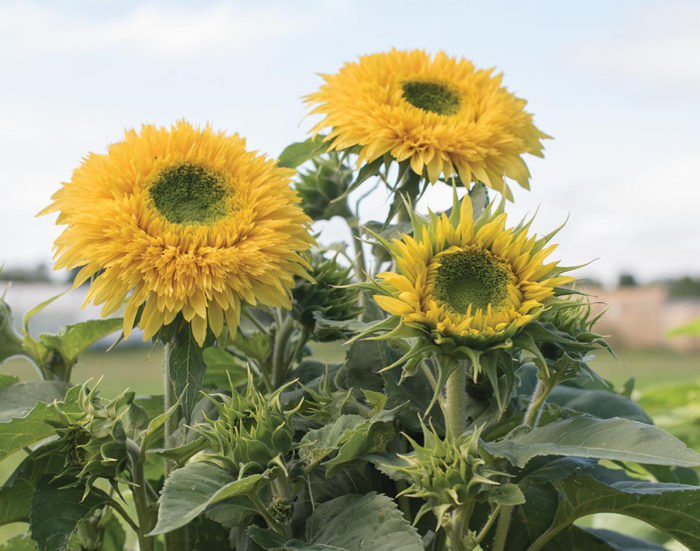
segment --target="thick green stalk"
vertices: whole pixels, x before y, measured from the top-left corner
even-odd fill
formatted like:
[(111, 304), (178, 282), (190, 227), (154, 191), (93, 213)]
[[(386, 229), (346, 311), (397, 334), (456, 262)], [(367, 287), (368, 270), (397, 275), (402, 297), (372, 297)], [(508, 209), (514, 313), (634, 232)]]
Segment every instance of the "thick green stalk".
[(466, 366), (460, 363), (452, 372), (448, 378), (446, 384), (446, 404), (447, 424), (448, 434), (457, 439), (463, 434), (467, 427), (467, 402), (466, 383), (467, 373)]
[(533, 428), (537, 425), (540, 409), (552, 389), (540, 379), (538, 383), (533, 394), (531, 401), (526, 411), (523, 421), (523, 425), (529, 426)]
[[(173, 345), (169, 343), (164, 346), (164, 370), (163, 381), (164, 403), (164, 411), (168, 411), (177, 401), (177, 397), (169, 375), (169, 360)], [(165, 545), (165, 551), (186, 551), (186, 546), (187, 538), (186, 527), (184, 527), (168, 533), (164, 535)], [(174, 447), (173, 436), (179, 425), (180, 415), (178, 410), (164, 423), (164, 448)], [(164, 476), (166, 480), (175, 467), (172, 461), (166, 459), (164, 467)]]
[(474, 506), (474, 501), (469, 501), (462, 505), (453, 513), (452, 520), (452, 524), (450, 532), (451, 551), (472, 551), (472, 547), (471, 543), (466, 536), (469, 526), (469, 521), (473, 512)]
[(290, 316), (286, 316), (278, 325), (274, 343), (271, 379), (273, 389), (277, 388), (284, 383), (287, 373), (289, 361), (287, 350), (288, 341), (294, 330), (294, 319)]
[(492, 551), (505, 551), (506, 549), (507, 538), (510, 525), (513, 508), (512, 506), (504, 506), (501, 510), (498, 521), (492, 547)]
[(139, 542), (139, 547), (141, 551), (154, 551), (155, 547), (155, 538), (147, 535), (155, 525), (155, 515), (148, 496), (144, 465), (144, 457), (138, 445), (133, 440), (127, 440), (127, 451), (129, 455), (132, 476), (134, 485), (132, 489), (132, 493), (137, 514), (138, 522), (138, 530), (137, 534)]
[(357, 218), (353, 218), (351, 219), (346, 219), (352, 238), (354, 249), (354, 268), (356, 277), (358, 281), (362, 281), (364, 279), (367, 268), (365, 255), (362, 242), (359, 233), (359, 223)]

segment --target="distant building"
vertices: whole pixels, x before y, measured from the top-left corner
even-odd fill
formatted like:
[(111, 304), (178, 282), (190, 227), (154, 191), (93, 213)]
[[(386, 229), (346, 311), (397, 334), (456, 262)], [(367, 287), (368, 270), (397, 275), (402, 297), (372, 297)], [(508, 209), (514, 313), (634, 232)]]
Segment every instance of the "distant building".
[(650, 286), (622, 287), (615, 290), (608, 290), (590, 287), (586, 290), (592, 297), (594, 311), (599, 312), (607, 307), (607, 311), (596, 325), (596, 331), (609, 336), (609, 341), (615, 346), (622, 348), (671, 348), (681, 350), (700, 350), (700, 337), (683, 336), (669, 337), (665, 336), (666, 331), (689, 322), (700, 314), (700, 298), (669, 299), (667, 289), (659, 284)]

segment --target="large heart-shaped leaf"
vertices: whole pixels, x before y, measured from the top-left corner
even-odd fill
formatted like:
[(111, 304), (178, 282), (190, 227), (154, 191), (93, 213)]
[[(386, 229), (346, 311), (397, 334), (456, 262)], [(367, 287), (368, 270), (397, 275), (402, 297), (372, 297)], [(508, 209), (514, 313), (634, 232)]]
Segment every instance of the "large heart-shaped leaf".
[(681, 441), (655, 426), (626, 419), (616, 418), (602, 420), (582, 416), (559, 421), (528, 431), (519, 431), (498, 442), (485, 443), (485, 447), (494, 455), (505, 458), (518, 467), (524, 467), (532, 457), (550, 455), (584, 457), (626, 461), (661, 465), (696, 466), (700, 465), (700, 455), (690, 449)]
[(65, 487), (66, 480), (53, 480), (50, 475), (37, 484), (32, 501), (30, 528), (33, 539), (37, 542), (39, 551), (61, 551), (65, 550), (71, 535), (75, 530), (79, 522), (97, 508), (109, 503), (111, 499), (107, 494), (94, 487), (87, 496), (83, 496), (84, 491), (82, 487), (78, 486)]
[(366, 550), (379, 551), (420, 551), (424, 549), (418, 532), (405, 518), (394, 502), (386, 496), (372, 492), (365, 495), (354, 494), (342, 496), (319, 505), (306, 522), (305, 541), (294, 540), (286, 541), (275, 533), (250, 526), (248, 532), (257, 544), (269, 551), (331, 551), (362, 551)]
[(579, 518), (592, 514), (605, 512), (626, 515), (646, 522), (692, 549), (700, 549), (700, 488), (688, 485), (655, 483), (616, 476), (610, 476), (615, 482), (607, 483), (597, 479), (599, 472), (595, 476), (589, 475), (568, 478), (553, 483), (562, 497), (550, 526), (530, 547), (531, 551), (540, 550), (549, 541)]
[(180, 469), (175, 470), (166, 481), (160, 500), (157, 525), (150, 535), (156, 535), (169, 532), (187, 524), (205, 510), (208, 506), (228, 498), (252, 493), (258, 490), (259, 485), (268, 479), (269, 473), (251, 475), (238, 479), (229, 472), (215, 465), (204, 462), (196, 462), (187, 465)]
[(10, 421), (14, 418), (23, 418), (30, 414), (38, 402), (49, 403), (54, 401), (63, 399), (70, 385), (69, 383), (57, 381), (29, 381), (13, 384), (0, 390), (0, 423), (6, 423)]

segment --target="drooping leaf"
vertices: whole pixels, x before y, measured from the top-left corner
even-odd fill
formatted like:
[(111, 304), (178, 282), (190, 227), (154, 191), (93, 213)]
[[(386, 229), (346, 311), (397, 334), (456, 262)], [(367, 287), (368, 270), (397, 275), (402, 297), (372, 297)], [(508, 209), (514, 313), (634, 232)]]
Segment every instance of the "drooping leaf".
[(0, 423), (8, 423), (14, 418), (26, 418), (39, 402), (51, 403), (55, 400), (62, 400), (70, 387), (69, 383), (58, 381), (28, 381), (14, 384), (0, 389)]
[(700, 455), (690, 449), (681, 441), (655, 426), (625, 419), (615, 418), (602, 420), (582, 416), (559, 421), (528, 431), (519, 431), (498, 442), (491, 442), (484, 444), (492, 454), (505, 458), (518, 467), (524, 467), (530, 459), (537, 456), (554, 455), (596, 458), (662, 465), (695, 466), (700, 465)]
[(302, 142), (292, 143), (283, 150), (278, 159), (278, 166), (288, 168), (295, 168), (307, 161), (319, 155), (327, 150), (328, 143), (323, 141), (325, 136), (321, 135), (317, 135)]
[(252, 526), (248, 529), (248, 533), (255, 542), (267, 551), (404, 551), (420, 551), (424, 549), (418, 532), (404, 517), (394, 502), (385, 495), (372, 492), (365, 495), (349, 494), (323, 503), (317, 507), (306, 522), (305, 541), (295, 539), (288, 541), (271, 531)]
[(66, 480), (54, 480), (50, 477), (46, 477), (37, 484), (32, 501), (30, 528), (32, 537), (37, 543), (39, 551), (61, 551), (65, 550), (71, 535), (75, 530), (79, 522), (90, 514), (97, 508), (105, 505), (111, 501), (108, 495), (96, 488), (92, 488), (89, 494), (83, 498), (84, 488), (77, 486), (65, 487)]
[(575, 527), (577, 533), (584, 533), (608, 546), (611, 549), (617, 551), (665, 551), (667, 548), (659, 544), (605, 529), (581, 528)]
[(363, 551), (368, 548), (374, 551), (423, 551), (423, 545), (417, 531), (405, 518), (394, 502), (385, 495), (373, 493), (363, 495), (348, 495), (337, 498), (319, 505), (306, 523), (305, 538), (309, 544), (322, 545), (349, 551)]
[(228, 498), (254, 493), (268, 478), (270, 474), (253, 474), (237, 480), (231, 473), (213, 464), (202, 462), (194, 462), (174, 471), (166, 480), (164, 488), (159, 501), (158, 522), (151, 535), (164, 534), (185, 525), (204, 511), (208, 506)]
[(299, 450), (299, 455), (301, 459), (307, 462), (308, 468), (313, 466), (328, 456), (337, 451), (337, 455), (323, 463), (327, 470), (327, 475), (332, 476), (337, 470), (342, 465), (371, 453), (377, 453), (385, 451), (386, 445), (394, 438), (394, 428), (385, 421), (390, 421), (393, 416), (393, 412), (383, 410), (368, 420), (358, 415), (342, 415), (333, 422), (321, 428), (307, 432), (302, 439)]
[(662, 484), (633, 479), (621, 480), (607, 484), (589, 475), (572, 477), (558, 481), (554, 485), (562, 497), (557, 508), (555, 516), (550, 527), (539, 539), (546, 541), (572, 524), (577, 519), (587, 515), (604, 512), (626, 515), (646, 522), (692, 549), (700, 549), (700, 488), (676, 484)]
[(111, 318), (105, 319), (90, 320), (66, 326), (62, 331), (55, 335), (42, 334), (39, 337), (40, 342), (46, 347), (57, 351), (62, 357), (67, 365), (72, 365), (83, 351), (102, 338), (122, 328), (123, 324), (123, 318)]
[(599, 418), (604, 419), (619, 417), (630, 419), (644, 423), (651, 424), (652, 420), (645, 412), (640, 405), (626, 397), (618, 394), (601, 390), (593, 390), (578, 388), (573, 386), (559, 385), (552, 391), (547, 399), (547, 403), (551, 403)]
[(0, 460), (23, 448), (46, 438), (54, 433), (54, 428), (46, 422), (60, 420), (60, 415), (54, 404), (50, 405), (40, 402), (23, 418), (15, 418), (8, 422), (0, 424)]

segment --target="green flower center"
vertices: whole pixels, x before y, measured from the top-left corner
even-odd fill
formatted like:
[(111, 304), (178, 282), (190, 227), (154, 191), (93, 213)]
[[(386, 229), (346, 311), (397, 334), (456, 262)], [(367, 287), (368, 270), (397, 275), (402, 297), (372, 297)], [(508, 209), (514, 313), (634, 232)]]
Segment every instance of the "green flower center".
[(462, 314), (466, 313), (470, 304), (473, 312), (479, 309), (486, 310), (489, 304), (494, 311), (504, 306), (508, 296), (508, 284), (514, 277), (508, 265), (495, 257), (487, 251), (479, 249), (466, 249), (439, 257), (439, 264), (435, 270), (433, 284), (435, 298), (455, 312)]
[(223, 185), (224, 179), (220, 174), (210, 169), (197, 165), (185, 163), (168, 167), (160, 172), (150, 189), (150, 194), (156, 208), (169, 222), (186, 225), (198, 224), (203, 225), (210, 225), (226, 215), (226, 208), (225, 201), (227, 193)]
[(459, 94), (446, 85), (438, 82), (424, 81), (407, 81), (402, 84), (403, 94), (404, 99), (414, 106), (422, 110), (448, 116), (457, 114), (460, 109), (461, 102)]

